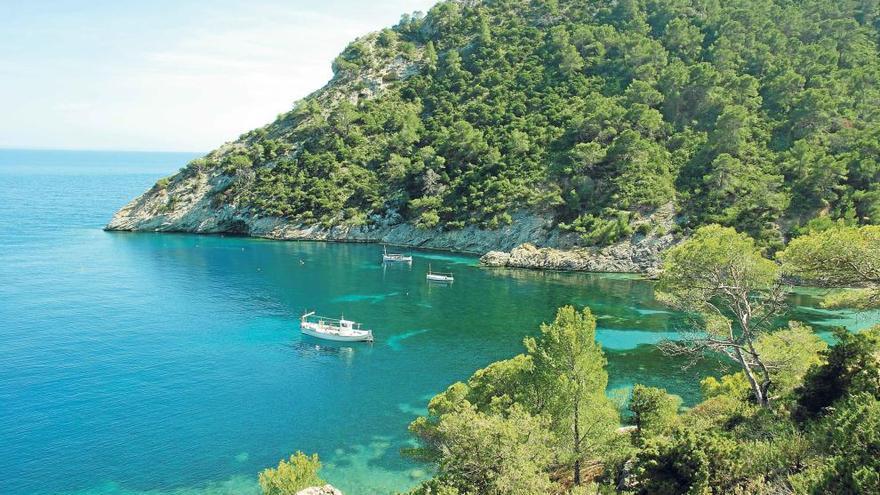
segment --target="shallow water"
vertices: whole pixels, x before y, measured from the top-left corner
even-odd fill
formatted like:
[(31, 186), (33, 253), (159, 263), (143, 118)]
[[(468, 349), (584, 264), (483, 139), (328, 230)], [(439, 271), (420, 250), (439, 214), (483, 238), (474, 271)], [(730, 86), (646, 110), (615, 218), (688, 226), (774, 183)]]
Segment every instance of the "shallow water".
[[(410, 441), (405, 428), (432, 395), (490, 362), (521, 352), (521, 341), (564, 304), (589, 305), (599, 317), (598, 337), (607, 351), (612, 389), (622, 389), (636, 382), (665, 387), (692, 403), (698, 399), (696, 378), (717, 370), (709, 364), (682, 371), (678, 361), (658, 354), (650, 344), (675, 335), (678, 316), (653, 301), (651, 284), (636, 277), (480, 269), (473, 257), (413, 250), (414, 265), (383, 266), (378, 261), (382, 249), (378, 245), (276, 242), (234, 237), (102, 232), (101, 227), (117, 208), (193, 156), (189, 155), (17, 152), (0, 150), (0, 493), (11, 495), (76, 494), (202, 494), (255, 493), (256, 472), (297, 449), (322, 455), (324, 477), (350, 494), (388, 493), (408, 488), (426, 474), (424, 467), (401, 458), (398, 450)], [(307, 308), (331, 316), (343, 314), (375, 330), (375, 344), (335, 345), (299, 335), (296, 318)], [(793, 296), (794, 317), (811, 320), (823, 332), (835, 324), (860, 329), (878, 318), (813, 309), (817, 294), (805, 291)], [(454, 285), (426, 284), (425, 277), (429, 262), (436, 271), (455, 271)]]

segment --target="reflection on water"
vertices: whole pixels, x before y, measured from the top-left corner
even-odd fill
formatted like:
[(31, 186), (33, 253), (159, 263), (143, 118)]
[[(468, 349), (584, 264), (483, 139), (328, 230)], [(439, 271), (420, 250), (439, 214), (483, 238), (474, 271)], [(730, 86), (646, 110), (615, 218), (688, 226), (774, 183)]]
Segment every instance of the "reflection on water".
[[(307, 359), (330, 357), (337, 358), (350, 365), (355, 356), (356, 350), (348, 344), (333, 345), (332, 341), (321, 340), (311, 336), (303, 335), (302, 340), (288, 344), (288, 346), (295, 350), (300, 357)], [(364, 350), (368, 351), (372, 344), (366, 343), (362, 344), (367, 348)]]

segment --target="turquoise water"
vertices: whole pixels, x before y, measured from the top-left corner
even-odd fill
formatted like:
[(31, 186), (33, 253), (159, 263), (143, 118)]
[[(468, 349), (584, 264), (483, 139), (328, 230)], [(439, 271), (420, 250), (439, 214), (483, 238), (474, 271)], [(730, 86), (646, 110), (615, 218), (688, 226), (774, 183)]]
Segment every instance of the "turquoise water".
[[(398, 450), (410, 441), (405, 428), (432, 395), (492, 361), (521, 351), (520, 339), (531, 334), (563, 304), (590, 305), (599, 317), (599, 338), (607, 350), (612, 388), (624, 388), (636, 382), (666, 387), (694, 403), (697, 377), (719, 370), (706, 365), (682, 372), (679, 362), (656, 353), (650, 344), (675, 335), (677, 316), (653, 301), (651, 284), (635, 277), (480, 269), (472, 257), (416, 251), (413, 266), (380, 266), (378, 245), (273, 242), (235, 237), (110, 233), (100, 230), (117, 208), (195, 155), (179, 154), (0, 151), (0, 493), (11, 495), (72, 494), (211, 494), (255, 493), (256, 472), (297, 449), (320, 454), (325, 463), (324, 477), (350, 494), (389, 493), (409, 487), (426, 474), (424, 467), (401, 458)], [(377, 335), (375, 344), (336, 345), (299, 335), (296, 320), (304, 308), (363, 321)], [(816, 293), (794, 295), (794, 317), (811, 320), (822, 330), (841, 323), (859, 329), (872, 321), (854, 314), (814, 310)], [(424, 278), (429, 262), (436, 271), (455, 271), (454, 285), (428, 285)]]

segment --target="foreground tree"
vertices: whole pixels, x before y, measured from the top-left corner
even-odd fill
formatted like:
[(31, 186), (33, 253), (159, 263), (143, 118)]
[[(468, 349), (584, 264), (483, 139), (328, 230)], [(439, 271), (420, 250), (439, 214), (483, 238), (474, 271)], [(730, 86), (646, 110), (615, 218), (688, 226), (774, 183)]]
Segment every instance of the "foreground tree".
[(681, 398), (667, 393), (665, 389), (644, 386), (637, 383), (633, 388), (628, 408), (633, 414), (633, 420), (636, 427), (635, 437), (636, 443), (640, 444), (647, 438), (664, 432), (672, 428), (678, 420), (677, 413), (682, 403)]
[(318, 477), (317, 473), (321, 466), (318, 456), (314, 454), (310, 456), (298, 451), (287, 460), (281, 460), (277, 468), (268, 468), (259, 473), (259, 482), (263, 495), (293, 495), (305, 488), (324, 485), (324, 481)]
[(606, 360), (600, 346), (595, 340), (596, 321), (588, 307), (579, 313), (572, 305), (559, 308), (554, 323), (541, 325), (541, 337), (524, 339), (525, 346), (534, 363), (536, 387), (544, 392), (541, 410), (553, 419), (551, 426), (560, 441), (562, 458), (573, 464), (573, 480), (576, 485), (581, 484), (581, 467), (584, 460), (597, 457), (612, 438), (619, 419), (617, 409), (605, 394), (608, 378), (605, 368)]
[(775, 263), (764, 258), (751, 238), (732, 229), (710, 224), (697, 230), (692, 238), (666, 252), (658, 288), (658, 299), (691, 315), (683, 340), (662, 343), (665, 352), (700, 357), (709, 352), (721, 352), (730, 357), (744, 372), (757, 403), (765, 407), (770, 405), (769, 391), (772, 381), (770, 371), (755, 348), (755, 340), (764, 332), (770, 329), (775, 316), (779, 315), (783, 307), (785, 291), (780, 281), (780, 271)]
[(789, 322), (788, 328), (761, 335), (755, 342), (755, 348), (766, 366), (769, 370), (773, 384), (771, 392), (773, 399), (784, 397), (790, 397), (792, 391), (800, 384), (810, 367), (822, 364), (828, 345), (809, 326), (795, 322)]
[(532, 493), (552, 493), (555, 487), (547, 474), (553, 458), (552, 435), (546, 427), (546, 419), (530, 415), (519, 406), (512, 407), (506, 416), (480, 413), (470, 406), (443, 416), (438, 425), (438, 446), (442, 454), (438, 467), (439, 478), (446, 485), (457, 489), (463, 493), (477, 493), (489, 495), (506, 495)]
[(456, 383), (430, 401), (427, 416), (418, 418), (409, 427), (420, 440), (421, 447), (410, 452), (438, 464), (438, 475), (431, 486), (422, 486), (420, 494), (438, 490), (436, 483), (465, 492), (480, 487), (475, 493), (519, 494), (549, 492), (535, 488), (546, 484), (552, 471), (554, 481), (581, 483), (585, 461), (596, 461), (597, 466), (614, 445), (626, 446), (626, 437), (618, 434), (619, 416), (617, 408), (605, 394), (608, 378), (605, 368), (606, 360), (595, 339), (596, 321), (588, 309), (580, 311), (568, 306), (560, 308), (553, 323), (542, 325), (540, 337), (524, 339), (526, 353), (494, 363), (474, 373), (466, 383)]
[(831, 307), (854, 307), (864, 309), (880, 306), (880, 226), (870, 226), (856, 227), (837, 225), (829, 229), (794, 239), (780, 256), (785, 273), (817, 285), (836, 288), (846, 288), (859, 287), (862, 291), (852, 291), (828, 298), (825, 303)]

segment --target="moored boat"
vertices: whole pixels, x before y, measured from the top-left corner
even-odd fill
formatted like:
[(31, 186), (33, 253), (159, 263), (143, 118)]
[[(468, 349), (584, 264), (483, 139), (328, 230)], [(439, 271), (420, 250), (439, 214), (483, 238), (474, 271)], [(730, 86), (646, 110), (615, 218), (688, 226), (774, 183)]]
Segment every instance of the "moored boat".
[(454, 282), (454, 277), (452, 273), (436, 272), (432, 271), (429, 264), (429, 269), (426, 277), (428, 281), (447, 282)]
[(383, 262), (399, 262), (412, 263), (412, 256), (398, 253), (387, 253), (387, 247), (383, 246)]
[(373, 342), (373, 335), (371, 330), (363, 330), (361, 324), (350, 320), (347, 320), (342, 317), (338, 319), (319, 316), (314, 312), (307, 312), (301, 316), (300, 330), (304, 334), (327, 340), (347, 342)]

